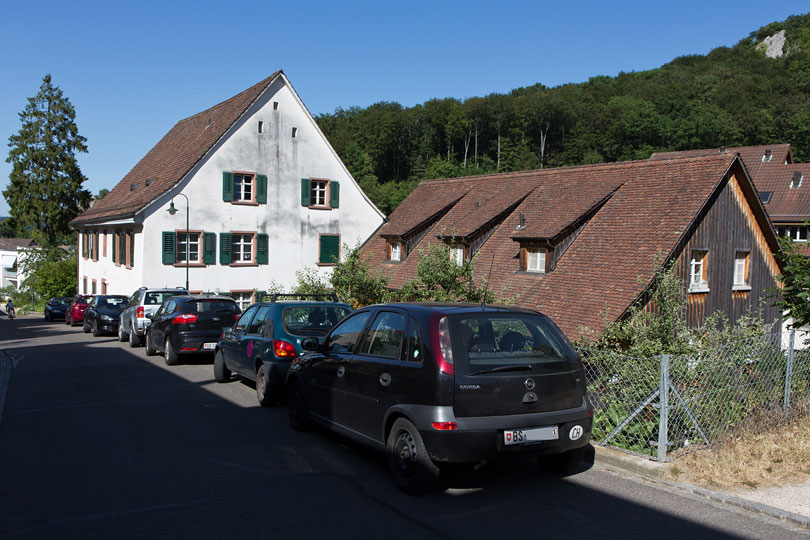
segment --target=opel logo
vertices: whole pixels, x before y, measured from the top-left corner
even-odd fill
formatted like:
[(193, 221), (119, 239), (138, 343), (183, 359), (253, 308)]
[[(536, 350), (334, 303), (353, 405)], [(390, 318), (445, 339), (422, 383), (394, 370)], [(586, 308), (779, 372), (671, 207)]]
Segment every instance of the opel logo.
[(531, 378), (529, 378), (525, 380), (525, 387), (529, 390), (531, 390), (535, 388), (535, 381)]

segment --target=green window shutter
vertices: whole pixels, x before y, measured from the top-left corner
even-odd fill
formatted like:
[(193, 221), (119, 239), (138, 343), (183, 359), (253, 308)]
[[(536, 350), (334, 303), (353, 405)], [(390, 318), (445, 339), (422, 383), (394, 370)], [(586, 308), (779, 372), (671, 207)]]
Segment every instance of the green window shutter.
[(205, 232), (203, 235), (203, 263), (207, 265), (214, 264), (216, 263), (216, 233), (211, 233)]
[(220, 233), (220, 264), (227, 265), (231, 263), (231, 233)]
[(257, 234), (257, 243), (256, 262), (259, 264), (268, 264), (269, 238), (268, 234), (263, 234), (259, 233), (261, 234)]
[(256, 198), (256, 202), (260, 204), (266, 204), (267, 200), (267, 175), (257, 175), (257, 183)]
[(111, 252), (112, 260), (114, 263), (117, 262), (116, 254), (117, 244), (117, 232), (114, 231), (112, 235), (112, 239), (111, 244), (112, 251)]
[(329, 185), (330, 195), (330, 207), (334, 209), (339, 208), (339, 196), (340, 186), (337, 181), (330, 181)]
[(232, 202), (234, 194), (234, 176), (232, 172), (223, 172), (223, 202)]
[(164, 265), (173, 265), (176, 261), (176, 256), (175, 252), (176, 246), (176, 233), (167, 231), (162, 233), (162, 261)]
[(122, 230), (119, 234), (119, 252), (118, 250), (119, 261), (118, 261), (120, 265), (126, 265), (126, 232)]
[(310, 180), (306, 178), (301, 178), (301, 205), (307, 207), (311, 205), (311, 187)]
[(320, 251), (319, 262), (323, 264), (333, 264), (339, 262), (340, 256), (340, 250), (339, 235), (320, 235)]

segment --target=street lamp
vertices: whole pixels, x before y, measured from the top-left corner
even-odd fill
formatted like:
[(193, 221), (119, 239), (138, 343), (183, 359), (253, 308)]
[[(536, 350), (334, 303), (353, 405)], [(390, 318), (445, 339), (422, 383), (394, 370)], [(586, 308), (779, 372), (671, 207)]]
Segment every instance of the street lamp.
[[(189, 221), (189, 201), (187, 196), (182, 193), (177, 194), (185, 197), (187, 206), (186, 211), (186, 252), (185, 256), (186, 268), (186, 279), (185, 286), (187, 292), (189, 289), (189, 252), (190, 244)], [(173, 197), (168, 208), (168, 213), (173, 216), (179, 211), (174, 207)]]

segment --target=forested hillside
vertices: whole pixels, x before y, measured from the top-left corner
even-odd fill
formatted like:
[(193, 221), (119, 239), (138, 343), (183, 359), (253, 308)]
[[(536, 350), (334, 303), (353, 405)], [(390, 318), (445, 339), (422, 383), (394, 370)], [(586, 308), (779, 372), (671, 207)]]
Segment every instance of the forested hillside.
[[(507, 93), (464, 99), (434, 99), (408, 109), (395, 102), (381, 102), (365, 108), (338, 109), (335, 113), (320, 115), (317, 122), (361, 186), (387, 215), (421, 179), (648, 158), (652, 152), (715, 147), (791, 142), (796, 161), (810, 161), (810, 13), (765, 26), (732, 47), (720, 47), (707, 54), (681, 57), (655, 70), (594, 77), (583, 83), (547, 88), (540, 84)], [(776, 59), (766, 56), (766, 39), (785, 30), (784, 54)]]

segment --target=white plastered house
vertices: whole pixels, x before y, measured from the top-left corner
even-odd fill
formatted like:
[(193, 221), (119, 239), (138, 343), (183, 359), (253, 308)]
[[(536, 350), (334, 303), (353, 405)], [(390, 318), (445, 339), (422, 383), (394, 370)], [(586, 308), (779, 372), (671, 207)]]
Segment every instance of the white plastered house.
[(139, 287), (184, 287), (188, 275), (189, 291), (232, 294), (244, 307), (272, 283), (288, 288), (295, 283), (297, 270), (309, 267), (326, 276), (341, 253), (340, 245), (355, 245), (366, 240), (383, 222), (384, 216), (360, 189), (283, 73), (278, 71), (263, 81), (214, 107), (178, 122), (107, 195), (71, 222), (79, 233), (78, 293), (130, 294)]

